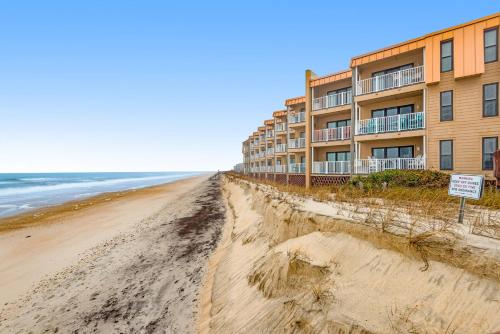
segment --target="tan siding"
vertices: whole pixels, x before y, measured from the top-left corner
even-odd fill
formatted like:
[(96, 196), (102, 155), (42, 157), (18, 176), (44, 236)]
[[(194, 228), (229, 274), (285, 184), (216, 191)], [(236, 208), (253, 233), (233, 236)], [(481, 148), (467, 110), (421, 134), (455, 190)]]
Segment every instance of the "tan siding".
[[(440, 84), (429, 86), (427, 92), (427, 103), (428, 155), (428, 168), (439, 169), (439, 140), (454, 139), (454, 172), (466, 173), (483, 174), (481, 163), (482, 155), (482, 149), (481, 145), (483, 137), (500, 136), (500, 117), (483, 118), (482, 113), (482, 94), (483, 84), (500, 81), (500, 62), (485, 64), (485, 71), (483, 75), (455, 80), (452, 73), (443, 73)], [(445, 122), (440, 122), (440, 91), (453, 90), (453, 121)], [(492, 172), (488, 171), (483, 173), (488, 177), (492, 177)]]
[(412, 104), (414, 104), (414, 111), (417, 112), (423, 111), (423, 98), (421, 94), (417, 96), (393, 99), (386, 101), (374, 103), (368, 105), (358, 106), (360, 108), (361, 120), (371, 118), (371, 111), (377, 109), (401, 106)]
[(371, 78), (372, 73), (387, 69), (412, 63), (414, 66), (418, 66), (423, 65), (423, 49), (420, 49), (413, 52), (404, 53), (396, 56), (362, 66), (359, 70), (360, 78), (362, 79)]
[(324, 96), (330, 91), (336, 90), (338, 89), (347, 88), (352, 86), (352, 82), (351, 79), (346, 79), (348, 80), (343, 80), (319, 86), (314, 87), (313, 90), (314, 94), (314, 98), (316, 98)]
[(326, 125), (328, 122), (342, 120), (346, 120), (351, 118), (351, 114), (349, 109), (349, 111), (341, 112), (324, 116), (322, 117), (315, 117), (314, 120), (314, 129), (318, 130), (319, 129), (324, 129), (327, 127)]
[(380, 140), (360, 143), (360, 147), (361, 159), (366, 159), (372, 155), (372, 148), (385, 147), (407, 146), (414, 145), (414, 156), (423, 155), (423, 137), (412, 137), (410, 138), (393, 139), (385, 140)]
[(314, 161), (326, 161), (326, 156), (327, 152), (341, 152), (350, 151), (350, 146), (348, 145), (344, 145), (342, 146), (318, 147), (314, 149)]

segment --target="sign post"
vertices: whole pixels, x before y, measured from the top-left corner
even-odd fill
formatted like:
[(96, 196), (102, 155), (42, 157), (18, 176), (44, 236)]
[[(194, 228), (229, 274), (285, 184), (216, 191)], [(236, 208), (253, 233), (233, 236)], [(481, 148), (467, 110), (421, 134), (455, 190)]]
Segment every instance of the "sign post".
[(484, 177), (481, 175), (472, 175), (456, 174), (452, 174), (450, 180), (448, 192), (450, 196), (460, 197), (460, 205), (458, 219), (458, 224), (463, 224), (464, 215), (465, 211), (465, 204), (466, 198), (475, 199), (479, 199), (482, 197), (484, 185)]

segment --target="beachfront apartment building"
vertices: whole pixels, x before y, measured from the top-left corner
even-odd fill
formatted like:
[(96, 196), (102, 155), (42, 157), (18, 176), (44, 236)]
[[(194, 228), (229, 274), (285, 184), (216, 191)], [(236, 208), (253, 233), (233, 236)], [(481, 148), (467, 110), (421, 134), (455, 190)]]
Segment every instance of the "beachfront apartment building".
[[(310, 70), (305, 71), (305, 96), (287, 99), (284, 104), (287, 109), (274, 112), (273, 119), (268, 121), (243, 143), (245, 172), (255, 177), (302, 185), (342, 183), (353, 174), (365, 174), (392, 169), (429, 169), (455, 173), (483, 174), (487, 180), (493, 180), (493, 154), (499, 147), (500, 128), (499, 101), (500, 64), (498, 52), (500, 12), (470, 22), (438, 31), (404, 42), (352, 58), (348, 69), (324, 76), (318, 76)], [(255, 152), (255, 140), (269, 148)], [(264, 132), (264, 143), (260, 140)]]

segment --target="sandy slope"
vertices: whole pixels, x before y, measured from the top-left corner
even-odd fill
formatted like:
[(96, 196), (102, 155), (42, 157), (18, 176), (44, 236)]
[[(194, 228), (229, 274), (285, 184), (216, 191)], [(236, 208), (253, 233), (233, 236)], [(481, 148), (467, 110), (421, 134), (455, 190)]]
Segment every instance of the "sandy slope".
[[(461, 253), (452, 253), (441, 262), (429, 259), (427, 267), (420, 258), (399, 252), (396, 247), (389, 247), (391, 242), (397, 245), (399, 239), (386, 233), (384, 243), (375, 243), (378, 239), (372, 237), (377, 231), (370, 226), (343, 220), (341, 215), (328, 216), (328, 212), (314, 213), (315, 207), (302, 199), (288, 198), (281, 193), (269, 193), (243, 182), (225, 180), (224, 195), (228, 210), (228, 218), (221, 243), (209, 261), (209, 269), (201, 297), (201, 308), (198, 326), (201, 333), (457, 333), (492, 333), (500, 330), (500, 286), (497, 269), (485, 270), (491, 277), (479, 276), (444, 260), (460, 259)], [(492, 264), (480, 256), (497, 256), (499, 242), (489, 241), (487, 251), (468, 245), (468, 258), (477, 254), (477, 263)]]
[(197, 303), (198, 289), (208, 256), (215, 245), (222, 226), (224, 213), (220, 198), (218, 179), (206, 176), (180, 181), (163, 186), (156, 190), (121, 198), (111, 203), (99, 205), (58, 219), (58, 223), (42, 225), (0, 234), (0, 295), (5, 305), (0, 310), (0, 333), (46, 332), (111, 333), (187, 333), (192, 332)]

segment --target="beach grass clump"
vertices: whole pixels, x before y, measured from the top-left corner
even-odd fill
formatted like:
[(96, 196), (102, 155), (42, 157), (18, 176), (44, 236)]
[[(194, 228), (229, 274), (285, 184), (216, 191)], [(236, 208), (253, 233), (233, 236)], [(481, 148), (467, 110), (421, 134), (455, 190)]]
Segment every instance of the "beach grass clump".
[(417, 187), (422, 188), (445, 188), (448, 186), (450, 178), (449, 174), (443, 173), (438, 171), (424, 170), (387, 170), (381, 172), (373, 173), (366, 176), (355, 176), (350, 180), (350, 184), (355, 185), (369, 186), (376, 188), (389, 187), (393, 186), (400, 187), (408, 187), (413, 188)]
[[(389, 205), (391, 201), (401, 207), (412, 207), (425, 208), (428, 214), (438, 214), (444, 208), (450, 208), (455, 209), (459, 203), (459, 198), (448, 196), (449, 174), (433, 171), (390, 170), (365, 176), (355, 176), (348, 183), (343, 185), (315, 186), (308, 189), (302, 186), (288, 185), (267, 180), (257, 180), (237, 173), (228, 173), (228, 175), (251, 182), (269, 185), (280, 191), (306, 197), (311, 197), (320, 201), (332, 201), (352, 203), (365, 205), (375, 201), (382, 200), (386, 201), (385, 205)], [(468, 200), (466, 204), (491, 209), (500, 210), (500, 192), (491, 187), (486, 187), (482, 198), (478, 200)]]

